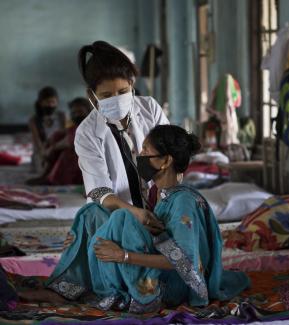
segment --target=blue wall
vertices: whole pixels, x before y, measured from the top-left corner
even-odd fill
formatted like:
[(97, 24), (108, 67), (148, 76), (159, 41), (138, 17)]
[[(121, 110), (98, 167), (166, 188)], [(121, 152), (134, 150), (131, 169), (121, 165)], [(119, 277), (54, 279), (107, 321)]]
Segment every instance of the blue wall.
[[(148, 45), (153, 43), (160, 47), (160, 24), (159, 20), (160, 4), (160, 0), (139, 0), (137, 1), (136, 20), (136, 33), (137, 37), (136, 46), (136, 55), (138, 59), (139, 64), (141, 64), (142, 58), (146, 49)], [(139, 78), (137, 84), (138, 89), (141, 91), (141, 94), (146, 95), (148, 91), (147, 86), (143, 78)], [(153, 98), (160, 99), (160, 77), (157, 77), (155, 81)]]
[(287, 21), (289, 24), (289, 1), (287, 0), (279, 0), (279, 24), (282, 28)]
[[(137, 64), (140, 64), (147, 44), (154, 43), (159, 44), (160, 39), (159, 12), (160, 0), (51, 0), (47, 1), (33, 0), (1, 0), (0, 5), (0, 39), (1, 43), (0, 64), (0, 124), (9, 123), (25, 123), (33, 110), (33, 106), (38, 89), (46, 85), (54, 85), (59, 91), (62, 107), (66, 108), (66, 102), (75, 96), (85, 95), (85, 86), (78, 71), (76, 59), (78, 49), (83, 45), (98, 39), (103, 39), (117, 46), (124, 46), (136, 53)], [(197, 37), (196, 0), (166, 0), (167, 20), (167, 36), (169, 55), (169, 100), (172, 123), (182, 124), (184, 118), (196, 119), (197, 105), (196, 95), (197, 83)], [(220, 76), (225, 73), (232, 73), (240, 83), (242, 90), (243, 104), (239, 112), (244, 116), (249, 110), (249, 69), (248, 24), (247, 16), (249, 0), (209, 0), (211, 15), (209, 19), (210, 29), (215, 35), (214, 60), (210, 66), (209, 72), (210, 88), (214, 86)], [(159, 100), (159, 81), (157, 79), (155, 97)], [(138, 81), (141, 91), (145, 94), (146, 88), (143, 82)], [(289, 2), (282, 0), (283, 6)]]
[[(169, 65), (169, 101), (171, 113), (171, 121), (181, 125), (185, 117), (196, 121), (198, 107), (196, 95), (198, 79), (197, 72), (198, 56), (197, 31), (197, 1), (187, 0), (178, 1), (172, 0), (167, 0), (167, 29), (169, 48), (169, 56), (170, 60)], [(209, 70), (209, 81), (210, 89), (212, 90), (221, 76), (226, 73), (230, 73), (237, 79), (240, 84), (242, 92), (242, 106), (237, 110), (240, 116), (248, 114), (249, 110), (250, 100), (249, 59), (248, 0), (208, 0), (209, 8), (208, 26), (209, 30), (215, 38), (213, 42), (214, 46), (211, 50), (213, 54), (213, 59), (210, 63)], [(196, 129), (196, 123), (193, 123), (193, 129)]]
[(62, 107), (66, 108), (66, 102), (75, 96), (85, 95), (85, 87), (78, 71), (76, 58), (78, 50), (82, 45), (93, 42), (98, 39), (102, 39), (112, 43), (117, 46), (124, 46), (135, 52), (139, 63), (147, 42), (153, 42), (158, 31), (150, 10), (156, 6), (159, 1), (149, 0), (62, 0), (51, 0), (47, 1), (31, 0), (1, 0), (0, 5), (0, 41), (1, 45), (0, 62), (0, 124), (8, 124), (25, 123), (33, 110), (33, 106), (38, 90), (45, 85), (54, 85), (59, 91)]
[(196, 64), (195, 60), (197, 52), (196, 31), (196, 1), (186, 0), (179, 1), (171, 0), (167, 0), (167, 30), (169, 57), (169, 101), (172, 123), (182, 124), (185, 117), (195, 120), (196, 116), (196, 101), (195, 86), (197, 81), (196, 78)]

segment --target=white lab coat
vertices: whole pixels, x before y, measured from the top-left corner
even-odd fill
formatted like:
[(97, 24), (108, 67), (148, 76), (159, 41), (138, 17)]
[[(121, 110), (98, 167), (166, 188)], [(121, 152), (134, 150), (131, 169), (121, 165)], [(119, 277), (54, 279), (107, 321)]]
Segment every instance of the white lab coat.
[[(111, 188), (118, 197), (127, 202), (132, 203), (128, 180), (125, 168), (118, 145), (110, 129), (101, 115), (94, 109), (82, 123), (81, 123), (76, 132), (75, 143), (75, 150), (78, 156), (79, 165), (82, 171), (86, 194), (95, 188), (104, 187)], [(131, 117), (131, 130), (134, 135), (138, 154), (142, 149), (142, 144), (145, 137), (154, 126), (161, 124), (168, 124), (169, 122), (158, 103), (151, 97), (136, 96), (134, 108)]]

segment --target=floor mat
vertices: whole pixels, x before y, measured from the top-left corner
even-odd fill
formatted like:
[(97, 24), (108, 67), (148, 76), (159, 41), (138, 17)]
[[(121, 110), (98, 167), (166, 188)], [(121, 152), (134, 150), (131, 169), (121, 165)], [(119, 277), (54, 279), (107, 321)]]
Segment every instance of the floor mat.
[(18, 274), (24, 276), (48, 276), (52, 273), (60, 258), (60, 254), (52, 253), (37, 253), (28, 256), (24, 256), (10, 257), (0, 258), (0, 263), (4, 270), (9, 273), (14, 274)]
[[(0, 230), (2, 234), (9, 244), (16, 246), (27, 254), (53, 252), (61, 252), (63, 249), (63, 243), (71, 226), (65, 225), (60, 227), (46, 227), (14, 228), (4, 228)], [(69, 222), (72, 223), (72, 221)]]
[[(24, 324), (34, 324), (27, 320), (41, 321), (47, 319), (42, 324), (59, 324), (65, 321), (65, 324), (75, 324), (79, 321), (91, 321), (90, 324), (104, 324), (114, 320), (117, 322), (111, 324), (163, 324), (198, 324), (202, 323), (219, 324), (237, 324), (246, 323), (250, 321), (265, 320), (289, 319), (289, 272), (285, 273), (267, 272), (250, 272), (248, 274), (252, 281), (252, 285), (251, 289), (247, 290), (240, 296), (235, 298), (229, 302), (212, 302), (208, 307), (202, 308), (193, 308), (183, 305), (174, 310), (164, 309), (159, 312), (154, 314), (134, 315), (121, 312), (107, 311), (100, 311), (88, 305), (73, 303), (62, 305), (44, 303), (40, 304), (29, 304), (19, 303), (15, 310), (7, 312), (0, 312), (0, 323), (4, 324), (4, 319), (14, 321), (26, 320)], [(41, 277), (23, 277), (9, 274), (9, 278), (18, 290), (24, 290), (27, 288), (36, 288), (42, 285), (45, 278)], [(100, 323), (96, 321), (101, 319)]]
[(26, 184), (25, 183), (26, 180), (37, 176), (37, 174), (36, 173), (32, 171), (31, 165), (28, 163), (27, 163), (17, 166), (1, 166), (0, 171), (1, 186), (2, 185), (8, 185), (13, 186)]

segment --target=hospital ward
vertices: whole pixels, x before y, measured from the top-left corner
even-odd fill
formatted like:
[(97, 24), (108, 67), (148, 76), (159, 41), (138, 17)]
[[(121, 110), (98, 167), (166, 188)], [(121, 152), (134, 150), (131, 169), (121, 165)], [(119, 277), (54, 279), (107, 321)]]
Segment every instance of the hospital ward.
[(289, 324), (289, 0), (0, 0), (0, 325), (70, 324), (103, 325), (237, 324)]

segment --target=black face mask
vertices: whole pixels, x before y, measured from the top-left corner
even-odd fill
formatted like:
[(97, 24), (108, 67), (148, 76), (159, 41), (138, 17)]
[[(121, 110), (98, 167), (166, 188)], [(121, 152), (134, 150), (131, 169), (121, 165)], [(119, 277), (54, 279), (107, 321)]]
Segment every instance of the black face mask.
[(41, 110), (42, 115), (52, 115), (55, 111), (57, 107), (55, 106), (56, 107), (52, 106), (43, 106), (42, 105)]
[(83, 116), (72, 116), (71, 119), (72, 120), (74, 124), (78, 125), (86, 118)]
[(150, 158), (161, 157), (163, 156), (161, 155), (152, 155), (148, 156), (138, 156), (136, 157), (137, 163), (137, 169), (139, 176), (147, 182), (149, 182), (156, 174), (156, 173), (160, 171), (162, 169), (157, 169), (150, 164)]

